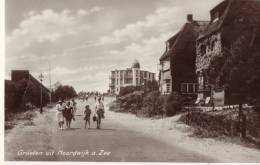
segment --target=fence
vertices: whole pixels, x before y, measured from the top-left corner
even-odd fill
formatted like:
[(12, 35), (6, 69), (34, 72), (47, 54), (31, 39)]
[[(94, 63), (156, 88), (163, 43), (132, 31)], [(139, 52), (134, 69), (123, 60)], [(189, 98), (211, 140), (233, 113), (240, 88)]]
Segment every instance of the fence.
[[(215, 106), (217, 107), (209, 106), (189, 106), (183, 107), (185, 111), (186, 110), (189, 111), (189, 110), (196, 111), (208, 112), (215, 111), (232, 110), (240, 108), (239, 107), (239, 105), (228, 105), (226, 106)], [(250, 108), (254, 108), (254, 106), (250, 106), (246, 104), (243, 104), (242, 108), (243, 107), (245, 109)]]

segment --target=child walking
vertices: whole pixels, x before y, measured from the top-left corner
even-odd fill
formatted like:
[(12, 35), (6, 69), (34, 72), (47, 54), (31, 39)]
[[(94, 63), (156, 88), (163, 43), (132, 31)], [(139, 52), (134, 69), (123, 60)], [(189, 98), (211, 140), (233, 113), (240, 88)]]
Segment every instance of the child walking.
[(88, 104), (87, 106), (86, 104), (84, 113), (85, 115), (84, 119), (85, 121), (85, 127), (86, 129), (88, 124), (88, 130), (90, 127), (90, 121), (91, 109), (90, 109)]

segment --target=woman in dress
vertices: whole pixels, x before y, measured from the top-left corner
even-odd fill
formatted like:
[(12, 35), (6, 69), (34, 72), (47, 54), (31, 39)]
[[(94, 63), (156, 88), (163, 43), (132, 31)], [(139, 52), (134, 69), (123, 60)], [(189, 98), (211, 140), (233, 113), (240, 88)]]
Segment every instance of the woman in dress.
[(70, 101), (68, 101), (65, 108), (64, 112), (64, 116), (66, 121), (66, 127), (69, 128), (70, 128), (72, 117), (73, 119), (73, 107), (70, 105)]
[(64, 121), (63, 110), (64, 110), (62, 106), (62, 102), (60, 99), (58, 103), (56, 106), (57, 113), (56, 113), (59, 126), (59, 129), (63, 130), (64, 128), (63, 129)]

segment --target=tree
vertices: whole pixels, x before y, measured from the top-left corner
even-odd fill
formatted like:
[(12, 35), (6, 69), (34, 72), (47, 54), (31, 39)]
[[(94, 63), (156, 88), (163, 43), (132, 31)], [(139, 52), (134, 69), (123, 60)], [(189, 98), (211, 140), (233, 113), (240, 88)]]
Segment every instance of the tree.
[[(217, 57), (212, 63), (209, 70), (210, 83), (219, 86), (224, 86), (228, 91), (234, 99), (234, 103), (239, 103), (239, 121), (245, 123), (245, 116), (242, 110), (242, 105), (247, 102), (255, 104), (257, 98), (260, 98), (260, 68), (259, 64), (260, 54), (259, 45), (258, 47), (259, 42), (256, 35), (256, 30), (248, 29), (240, 33), (239, 37), (234, 40), (230, 49), (226, 49), (221, 57)], [(242, 129), (240, 126), (240, 130), (244, 139), (246, 130), (243, 123)]]
[(65, 100), (65, 99), (69, 99), (73, 98), (77, 96), (77, 94), (75, 90), (72, 86), (64, 85), (65, 86), (60, 86), (55, 90), (53, 96), (54, 94), (54, 98), (56, 102), (57, 101), (60, 99)]

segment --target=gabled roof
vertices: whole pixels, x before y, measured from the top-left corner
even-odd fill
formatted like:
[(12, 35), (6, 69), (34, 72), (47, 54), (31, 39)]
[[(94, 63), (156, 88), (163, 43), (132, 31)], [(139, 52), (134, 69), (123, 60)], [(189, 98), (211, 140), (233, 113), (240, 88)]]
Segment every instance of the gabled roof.
[(163, 52), (165, 53), (161, 56), (160, 61), (170, 58), (171, 55), (173, 55), (174, 51), (184, 50), (186, 45), (184, 42), (189, 41), (195, 41), (198, 34), (202, 32), (209, 23), (209, 21), (198, 21), (196, 20), (190, 23), (185, 23), (181, 30), (169, 39), (167, 41), (170, 45), (170, 50)]
[[(170, 47), (174, 44), (177, 38), (179, 33), (176, 33), (176, 34), (167, 40), (166, 42), (169, 42), (170, 45), (168, 46)], [(160, 61), (162, 61), (168, 59), (170, 57), (169, 50), (165, 50), (165, 51), (161, 57), (160, 56)]]
[[(198, 40), (202, 39), (220, 30), (221, 30), (222, 26), (227, 24), (243, 10), (243, 12), (247, 12), (251, 14), (249, 15), (252, 16), (252, 14), (257, 17), (257, 16), (260, 17), (260, 1), (258, 0), (225, 0), (219, 4), (210, 11), (211, 17), (211, 21), (209, 24), (201, 34), (198, 38)], [(214, 20), (212, 15), (218, 10), (220, 11), (220, 15), (218, 20), (214, 21)]]
[(182, 51), (187, 49), (187, 44), (191, 42), (195, 42), (196, 40), (196, 39), (201, 32), (202, 30), (203, 32), (204, 28), (208, 25), (209, 21), (194, 21), (190, 23), (185, 23), (181, 30), (180, 29), (179, 34), (175, 42), (171, 48), (171, 50), (169, 51), (171, 54), (175, 54), (177, 52)]

